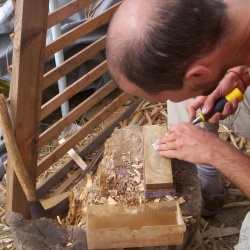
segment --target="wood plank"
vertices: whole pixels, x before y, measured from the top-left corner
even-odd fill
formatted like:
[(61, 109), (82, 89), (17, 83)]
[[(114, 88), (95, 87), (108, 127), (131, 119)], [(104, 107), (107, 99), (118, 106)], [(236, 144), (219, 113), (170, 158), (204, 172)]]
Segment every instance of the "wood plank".
[(41, 203), (45, 210), (49, 209), (53, 207), (59, 203), (63, 200), (68, 198), (69, 197), (69, 193), (68, 192), (64, 192), (66, 193), (63, 193), (59, 195), (54, 196), (45, 200), (43, 199), (40, 200)]
[(50, 13), (48, 17), (48, 22), (47, 29), (48, 29), (61, 22), (72, 15), (83, 9), (87, 7), (94, 2), (96, 1), (94, 0), (74, 0), (62, 6), (56, 10)]
[[(79, 153), (79, 155), (83, 158), (88, 154), (90, 154), (97, 147), (106, 140), (106, 138), (110, 136), (116, 127), (118, 127), (120, 122), (127, 118), (131, 116), (132, 114), (140, 104), (143, 101), (140, 99), (136, 100), (131, 106), (112, 123), (93, 139), (93, 141), (84, 146)], [(71, 160), (66, 163), (66, 164), (62, 166), (55, 172), (37, 187), (36, 195), (38, 198), (43, 196), (47, 192), (57, 183), (63, 178), (67, 175), (66, 174), (71, 170), (69, 169), (76, 167), (75, 161)]]
[(153, 148), (152, 144), (156, 142), (157, 139), (164, 136), (167, 131), (167, 126), (152, 125), (143, 126), (143, 137), (144, 159), (144, 175), (145, 185), (146, 189), (151, 190), (164, 189), (173, 188), (173, 177), (171, 159), (164, 157), (160, 156), (158, 152)]
[(82, 37), (101, 26), (110, 21), (118, 7), (119, 7), (120, 3), (117, 3), (99, 15), (91, 19), (71, 30), (62, 35), (57, 39), (53, 41), (47, 45), (45, 53), (45, 57), (46, 59), (53, 55), (57, 52), (61, 50), (75, 41), (81, 37)]
[(103, 75), (108, 70), (106, 61), (104, 61), (96, 67), (90, 71), (82, 77), (66, 88), (60, 93), (51, 99), (46, 103), (42, 105), (41, 112), (41, 120), (43, 119), (62, 104), (78, 93), (83, 90), (97, 79)]
[(115, 89), (117, 88), (117, 85), (112, 81), (110, 81), (85, 100), (75, 108), (68, 113), (67, 115), (56, 122), (54, 124), (41, 134), (39, 139), (38, 146), (39, 148), (46, 144), (49, 140), (55, 136), (60, 134), (63, 129), (67, 127), (73, 122), (95, 105)]
[(65, 181), (63, 183), (53, 194), (52, 197), (57, 196), (64, 192), (77, 178), (78, 177), (80, 176), (83, 171), (80, 167), (78, 170), (77, 170)]
[(131, 94), (123, 93), (115, 99), (104, 109), (94, 116), (92, 120), (88, 121), (85, 125), (74, 134), (71, 136), (69, 138), (66, 142), (60, 145), (52, 152), (38, 163), (37, 172), (37, 177), (41, 174), (46, 170), (54, 163), (62, 157), (68, 150), (74, 146), (79, 142), (81, 138), (83, 138), (91, 132), (95, 128), (99, 125), (121, 106), (123, 104), (131, 98)]
[(82, 64), (102, 50), (105, 49), (106, 39), (106, 35), (95, 42), (85, 48), (77, 53), (73, 56), (66, 60), (59, 66), (54, 68), (50, 71), (45, 74), (44, 75), (43, 85), (43, 89), (47, 88), (49, 86), (54, 83), (59, 79), (67, 74)]
[[(13, 67), (10, 94), (10, 114), (17, 143), (25, 166), (35, 188), (36, 176), (37, 156), (38, 152), (37, 148), (37, 144), (39, 132), (40, 112), (42, 89), (42, 83), (44, 68), (44, 59), (48, 14), (49, 0), (29, 1), (31, 0), (19, 0), (16, 4), (14, 33), (13, 46), (13, 59), (12, 57)], [(25, 196), (13, 170), (12, 165), (12, 160), (8, 158), (8, 165), (7, 174), (8, 178), (7, 187), (7, 192), (6, 211), (13, 211), (23, 214), (25, 218), (29, 218), (30, 214)]]

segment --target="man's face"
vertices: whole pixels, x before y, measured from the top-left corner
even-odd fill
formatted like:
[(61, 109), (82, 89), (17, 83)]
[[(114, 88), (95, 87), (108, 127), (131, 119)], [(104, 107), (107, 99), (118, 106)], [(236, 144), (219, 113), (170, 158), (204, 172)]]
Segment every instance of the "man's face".
[(187, 95), (187, 92), (182, 90), (168, 91), (163, 91), (159, 93), (155, 94), (151, 94), (147, 92), (146, 92), (142, 89), (128, 81), (122, 82), (124, 81), (119, 81), (118, 86), (124, 91), (134, 96), (137, 96), (142, 98), (148, 101), (153, 102), (165, 102), (168, 100), (170, 100), (174, 102), (179, 102), (190, 98), (194, 96)]
[(210, 82), (206, 82), (202, 84), (199, 88), (192, 88), (192, 85), (187, 84), (183, 84), (183, 88), (176, 90), (166, 90), (161, 92), (157, 94), (151, 94), (145, 91), (134, 84), (132, 83), (124, 77), (120, 75), (119, 75), (118, 79), (118, 84), (120, 88), (131, 95), (140, 97), (151, 102), (164, 102), (168, 100), (172, 101), (173, 102), (179, 102), (195, 97), (202, 95), (209, 95), (217, 86), (223, 77), (226, 71), (227, 70), (222, 70), (220, 74), (216, 77), (214, 81)]

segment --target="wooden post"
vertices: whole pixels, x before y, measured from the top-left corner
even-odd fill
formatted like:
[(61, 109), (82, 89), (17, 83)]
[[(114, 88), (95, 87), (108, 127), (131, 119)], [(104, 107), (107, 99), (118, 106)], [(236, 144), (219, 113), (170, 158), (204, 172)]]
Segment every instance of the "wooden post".
[[(36, 178), (37, 156), (40, 116), (42, 89), (42, 82), (44, 70), (44, 60), (48, 14), (49, 0), (20, 0), (16, 2), (15, 23), (13, 45), (13, 58), (12, 63), (13, 67), (10, 94), (10, 114), (18, 146), (25, 166), (29, 174), (35, 189)], [(12, 211), (22, 213), (25, 218), (29, 218), (30, 214), (24, 193), (14, 173), (12, 166), (12, 159), (8, 158), (7, 180), (7, 190), (6, 211)]]

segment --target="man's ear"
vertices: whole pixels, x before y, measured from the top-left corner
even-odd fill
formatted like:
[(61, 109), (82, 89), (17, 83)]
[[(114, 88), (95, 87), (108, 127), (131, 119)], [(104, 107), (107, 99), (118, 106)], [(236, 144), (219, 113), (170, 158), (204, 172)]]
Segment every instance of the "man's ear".
[(193, 80), (197, 80), (199, 78), (205, 77), (209, 75), (211, 72), (211, 70), (205, 66), (201, 65), (194, 65), (189, 68), (188, 69), (185, 75), (185, 78), (188, 79), (193, 78)]

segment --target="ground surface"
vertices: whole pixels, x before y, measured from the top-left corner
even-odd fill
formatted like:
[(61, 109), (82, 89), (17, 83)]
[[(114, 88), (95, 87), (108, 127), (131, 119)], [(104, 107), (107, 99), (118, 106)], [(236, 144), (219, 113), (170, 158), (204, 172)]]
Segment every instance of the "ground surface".
[[(226, 204), (230, 203), (231, 208), (223, 208), (216, 216), (209, 218), (203, 218), (201, 221), (198, 233), (196, 234), (196, 238), (191, 249), (205, 249), (209, 250), (232, 249), (237, 244), (239, 236), (238, 232), (235, 233), (229, 232), (227, 236), (219, 236), (216, 232), (212, 235), (203, 237), (205, 231), (213, 229), (213, 227), (222, 229), (230, 227), (234, 229), (236, 228), (240, 229), (241, 224), (246, 214), (250, 209), (249, 201), (230, 181), (223, 177), (222, 176), (223, 186), (227, 189), (228, 193)], [(166, 107), (162, 104), (154, 104), (144, 103), (138, 112), (138, 109), (130, 120), (131, 121), (124, 121), (122, 125), (125, 126), (129, 123), (143, 125), (147, 123), (150, 124), (162, 124), (166, 123)], [(0, 235), (0, 249), (15, 249), (13, 241), (13, 237), (9, 227), (5, 225), (4, 217), (5, 191), (4, 189), (6, 180), (2, 179), (0, 187), (0, 205), (2, 213), (0, 213), (2, 218), (0, 226), (1, 230)], [(238, 146), (240, 150), (248, 153), (250, 147), (248, 141), (244, 140), (244, 138), (237, 136), (230, 131), (222, 128), (220, 135), (223, 139)], [(158, 115), (152, 115), (154, 114), (158, 112)], [(160, 109), (156, 109), (156, 107), (160, 107)]]

